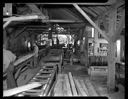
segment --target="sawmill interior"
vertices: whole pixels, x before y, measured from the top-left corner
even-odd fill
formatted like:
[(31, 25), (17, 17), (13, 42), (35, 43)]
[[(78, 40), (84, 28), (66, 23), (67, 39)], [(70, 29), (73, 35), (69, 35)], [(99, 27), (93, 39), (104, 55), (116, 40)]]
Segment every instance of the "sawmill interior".
[(3, 97), (25, 97), (64, 96), (82, 96), (87, 97), (96, 96), (100, 97), (103, 96), (108, 97), (108, 99), (125, 99), (125, 0), (108, 0), (108, 2), (102, 3), (7, 3), (3, 4)]

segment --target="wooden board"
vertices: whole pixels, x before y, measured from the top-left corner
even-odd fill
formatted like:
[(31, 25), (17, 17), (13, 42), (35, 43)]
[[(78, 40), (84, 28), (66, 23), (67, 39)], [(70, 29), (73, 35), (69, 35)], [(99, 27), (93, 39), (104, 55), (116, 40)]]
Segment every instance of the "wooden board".
[(69, 82), (68, 75), (66, 74), (59, 74), (58, 77), (57, 82), (54, 89), (54, 96), (72, 96), (71, 87)]
[(66, 88), (66, 92), (67, 92), (66, 96), (72, 96), (71, 87), (69, 81), (68, 75), (66, 73), (65, 76), (65, 83), (63, 84), (67, 85), (63, 87)]
[(89, 95), (88, 90), (84, 82), (84, 80), (79, 80), (80, 83), (83, 88), (83, 89), (87, 95), (88, 97)]
[(62, 80), (63, 76), (62, 74), (58, 74), (57, 82), (54, 89), (54, 96), (63, 96), (62, 86), (63, 78)]
[(74, 79), (76, 87), (80, 95), (84, 96), (88, 96), (87, 95), (82, 87), (77, 79)]
[(33, 54), (30, 54), (26, 55), (18, 59), (14, 62), (14, 66), (15, 66), (25, 61), (35, 55)]
[(86, 79), (85, 82), (86, 87), (87, 85), (89, 96), (98, 96), (98, 95), (90, 81), (91, 80)]
[(69, 72), (69, 79), (72, 91), (73, 95), (73, 96), (77, 96), (78, 95), (76, 89), (73, 78), (71, 72)]
[(19, 87), (8, 90), (6, 90), (3, 92), (3, 96), (11, 96), (19, 93), (27, 90), (41, 86), (41, 84), (37, 82), (35, 82), (30, 84), (29, 84)]

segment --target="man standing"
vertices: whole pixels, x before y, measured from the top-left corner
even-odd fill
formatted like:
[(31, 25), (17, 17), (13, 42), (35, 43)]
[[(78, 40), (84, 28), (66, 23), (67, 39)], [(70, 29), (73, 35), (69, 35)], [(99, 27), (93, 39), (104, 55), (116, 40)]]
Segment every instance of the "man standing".
[(34, 45), (34, 54), (35, 52), (34, 61), (34, 67), (36, 67), (38, 62), (38, 53), (39, 49), (35, 42), (34, 41), (33, 47)]

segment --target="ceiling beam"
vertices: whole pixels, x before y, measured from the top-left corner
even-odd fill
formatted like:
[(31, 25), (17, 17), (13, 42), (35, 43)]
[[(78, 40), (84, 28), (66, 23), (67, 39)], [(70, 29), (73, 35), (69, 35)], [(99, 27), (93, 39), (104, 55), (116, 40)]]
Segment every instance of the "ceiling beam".
[(102, 6), (100, 6), (96, 7), (102, 11), (106, 11), (108, 9), (106, 7)]
[(126, 3), (124, 2), (126, 1), (120, 0), (117, 1), (119, 2), (116, 2), (112, 5), (111, 5), (107, 11), (99, 16), (99, 18), (101, 18), (110, 13), (111, 13), (120, 6)]
[(87, 7), (94, 12), (99, 16), (101, 14), (95, 9), (93, 8), (95, 7)]
[(83, 23), (83, 21), (70, 20), (42, 20), (42, 22), (47, 23), (45, 22), (57, 23)]
[(82, 14), (85, 19), (88, 19), (86, 20), (90, 22), (89, 23), (93, 26), (94, 26), (95, 30), (96, 28), (98, 32), (108, 41), (109, 41), (109, 39), (107, 35), (94, 23), (83, 10), (75, 3), (72, 5)]
[[(90, 2), (84, 3), (79, 3), (79, 2), (76, 4), (81, 5), (111, 5), (117, 1), (115, 0), (108, 0), (107, 2), (103, 3), (88, 3)], [(72, 5), (74, 3), (64, 3), (66, 2), (59, 3), (55, 3), (51, 2), (53, 3), (35, 3), (38, 4), (44, 4), (57, 5), (61, 5), (59, 4), (64, 5)]]
[(7, 22), (3, 25), (3, 29), (4, 28), (9, 25), (12, 21), (21, 21), (35, 19), (40, 19), (40, 17), (36, 15), (33, 15), (29, 16), (25, 16), (13, 17), (5, 18), (2, 20)]
[(97, 14), (96, 14), (87, 8), (86, 7), (82, 7), (82, 9), (86, 12), (91, 14), (92, 16), (97, 17)]
[(79, 19), (81, 19), (76, 13), (72, 11), (72, 8), (71, 10), (66, 8), (65, 9), (65, 10), (74, 16)]

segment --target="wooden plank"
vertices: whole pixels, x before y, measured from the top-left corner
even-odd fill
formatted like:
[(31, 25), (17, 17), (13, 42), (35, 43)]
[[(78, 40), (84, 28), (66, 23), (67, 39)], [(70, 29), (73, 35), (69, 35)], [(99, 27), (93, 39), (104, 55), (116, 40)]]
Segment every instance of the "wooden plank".
[(65, 75), (65, 82), (66, 80), (65, 84), (66, 83), (67, 95), (68, 96), (72, 96), (71, 87), (69, 81), (68, 75), (66, 73)]
[(37, 82), (36, 82), (29, 84), (19, 87), (13, 89), (7, 90), (6, 89), (3, 93), (3, 96), (11, 96), (19, 93), (27, 90), (41, 86), (41, 84)]
[(62, 85), (62, 83), (64, 79), (63, 80), (63, 75), (62, 74), (58, 74), (57, 81), (57, 82), (54, 89), (54, 96), (63, 96)]
[(72, 91), (73, 95), (73, 96), (77, 96), (77, 93), (75, 85), (71, 72), (69, 72), (69, 79)]
[(80, 95), (84, 96), (88, 96), (87, 95), (84, 91), (82, 87), (77, 79), (74, 79), (76, 87), (78, 90), (79, 93), (80, 91)]
[(76, 3), (72, 5), (82, 14), (84, 18), (88, 20), (91, 25), (94, 26), (95, 30), (96, 28), (100, 34), (108, 41), (109, 41), (109, 39), (107, 35), (94, 23), (84, 11), (76, 4)]
[(89, 95), (88, 90), (84, 82), (84, 80), (79, 80), (79, 82), (80, 82), (82, 87), (83, 87), (84, 90), (88, 97)]
[(98, 96), (98, 95), (90, 81), (91, 80), (86, 79), (85, 82), (85, 86), (86, 84), (88, 89), (89, 95), (90, 96)]
[(21, 63), (25, 61), (35, 55), (33, 54), (29, 54), (27, 55), (26, 55), (18, 59), (14, 62), (14, 66), (16, 66)]

